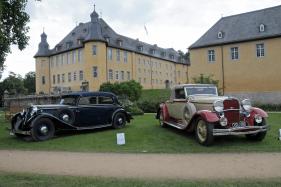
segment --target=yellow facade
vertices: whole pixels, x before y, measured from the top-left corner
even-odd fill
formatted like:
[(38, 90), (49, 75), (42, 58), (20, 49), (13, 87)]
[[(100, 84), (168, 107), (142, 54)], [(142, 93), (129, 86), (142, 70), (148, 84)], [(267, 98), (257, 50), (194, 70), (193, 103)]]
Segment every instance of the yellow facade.
[[(281, 60), (281, 38), (271, 38), (273, 39), (268, 39), (245, 42), (238, 43), (218, 46), (193, 49), (190, 50), (190, 57), (191, 65), (189, 68), (189, 79), (191, 83), (193, 77), (197, 77), (201, 74), (208, 75), (214, 75), (214, 79), (218, 80), (221, 88), (224, 86), (224, 93), (247, 92), (264, 92), (281, 91), (280, 76), (278, 72), (281, 68), (280, 58)], [(264, 57), (257, 57), (257, 44), (264, 44)], [(238, 46), (238, 59), (232, 61), (231, 54), (231, 48), (233, 48)], [(208, 50), (215, 50), (215, 62), (209, 62), (208, 55)]]
[[(161, 89), (180, 83), (187, 83), (188, 78), (187, 73), (188, 65), (184, 64), (176, 63), (172, 61), (165, 60), (146, 55), (140, 54), (133, 51), (129, 51), (122, 49), (110, 47), (104, 42), (91, 41), (84, 44), (84, 47), (57, 54), (49, 57), (36, 57), (36, 93), (46, 93), (46, 94), (65, 91), (79, 91), (83, 90), (95, 91), (99, 90), (100, 85), (106, 82), (120, 82), (134, 80), (140, 83), (144, 89)], [(42, 85), (42, 76), (45, 76), (46, 81), (44, 85)], [(96, 54), (93, 54), (93, 46), (95, 46)], [(96, 68), (97, 76), (94, 76), (94, 68)], [(39, 65), (39, 62), (44, 65), (45, 66)]]

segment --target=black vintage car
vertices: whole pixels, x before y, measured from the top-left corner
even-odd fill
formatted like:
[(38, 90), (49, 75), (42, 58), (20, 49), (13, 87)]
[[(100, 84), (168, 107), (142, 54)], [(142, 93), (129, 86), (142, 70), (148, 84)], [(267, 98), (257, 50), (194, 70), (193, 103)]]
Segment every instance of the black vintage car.
[(52, 138), (57, 131), (66, 130), (86, 130), (112, 126), (114, 128), (120, 128), (124, 127), (126, 123), (133, 119), (131, 115), (127, 112), (124, 109), (118, 101), (116, 96), (114, 94), (106, 92), (81, 92), (77, 93), (72, 93), (67, 95), (63, 95), (59, 104), (55, 105), (34, 105), (30, 107), (25, 111), (14, 115), (11, 121), (11, 135), (15, 135), (19, 137), (29, 135), (36, 141), (43, 141)]

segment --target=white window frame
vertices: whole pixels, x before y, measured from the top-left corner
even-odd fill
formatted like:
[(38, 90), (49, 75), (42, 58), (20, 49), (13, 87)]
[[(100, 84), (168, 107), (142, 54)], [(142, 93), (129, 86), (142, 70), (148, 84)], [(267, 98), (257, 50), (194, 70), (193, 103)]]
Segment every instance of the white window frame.
[(209, 51), (208, 49), (208, 62), (210, 63), (214, 63), (215, 61), (215, 50), (214, 49), (210, 49)]
[(97, 45), (92, 45), (92, 55), (95, 56), (97, 55)]
[(96, 78), (98, 78), (98, 67), (97, 66), (93, 66), (93, 70), (92, 68), (93, 72), (91, 73), (93, 73), (93, 77)]
[(256, 57), (259, 58), (263, 58), (265, 55), (265, 48), (264, 43), (260, 43), (256, 44)]
[(231, 47), (230, 50), (231, 60), (238, 60), (239, 58), (239, 48), (237, 47)]

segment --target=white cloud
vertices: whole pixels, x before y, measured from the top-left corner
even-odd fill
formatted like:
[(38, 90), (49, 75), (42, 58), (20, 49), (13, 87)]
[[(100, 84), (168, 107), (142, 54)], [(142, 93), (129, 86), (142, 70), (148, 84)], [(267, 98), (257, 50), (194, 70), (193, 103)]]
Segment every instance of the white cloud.
[[(117, 33), (134, 38), (138, 38), (143, 41), (163, 47), (167, 48), (172, 47), (177, 50), (180, 49), (184, 51), (213, 25), (223, 16), (227, 16), (279, 5), (279, 1), (275, 0), (258, 0), (260, 1), (246, 0), (241, 1), (233, 0), (224, 1), (220, 0), (152, 0), (106, 0), (98, 0), (94, 1), (90, 0), (45, 0), (38, 2), (30, 0), (26, 9), (30, 16), (30, 40), (29, 45), (24, 51), (19, 51), (16, 46), (12, 46), (12, 53), (8, 55), (7, 59), (5, 63), (7, 67), (2, 77), (7, 77), (9, 71), (13, 71), (24, 76), (25, 73), (35, 70), (34, 55), (37, 51), (40, 40), (40, 36), (44, 26), (51, 49), (80, 22), (88, 22), (90, 19), (90, 14), (93, 10), (95, 1), (96, 9), (98, 13), (102, 12), (102, 17)], [(147, 37), (144, 29), (145, 24), (149, 33)]]

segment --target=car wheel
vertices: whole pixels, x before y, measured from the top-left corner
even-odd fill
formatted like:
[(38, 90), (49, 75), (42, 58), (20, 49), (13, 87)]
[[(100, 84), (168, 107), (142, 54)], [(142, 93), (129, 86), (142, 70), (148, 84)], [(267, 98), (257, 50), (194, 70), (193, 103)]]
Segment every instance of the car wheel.
[(159, 118), (159, 122), (160, 126), (164, 128), (168, 126), (167, 125), (164, 121), (164, 117), (163, 112), (164, 111), (160, 110)]
[(58, 112), (58, 118), (62, 120), (63, 121), (68, 124), (73, 125), (75, 121), (75, 115), (73, 111), (69, 109), (65, 108), (61, 109)]
[(116, 129), (123, 128), (126, 124), (126, 117), (124, 113), (118, 113), (114, 116), (113, 123), (112, 127)]
[(213, 124), (209, 123), (208, 123), (201, 118), (200, 117), (197, 121), (195, 132), (196, 134), (196, 140), (202, 145), (208, 146), (212, 144), (214, 140), (213, 131)]
[[(254, 134), (246, 134), (246, 138), (249, 140), (256, 141), (261, 141), (265, 138), (267, 131), (263, 131), (265, 132), (261, 132)], [(261, 124), (260, 122), (260, 126), (262, 126), (266, 125), (265, 119), (264, 118)]]
[(36, 141), (42, 141), (50, 139), (54, 136), (55, 132), (55, 128), (53, 123), (50, 119), (44, 118), (39, 118), (33, 122), (33, 125), (31, 131), (32, 138)]

